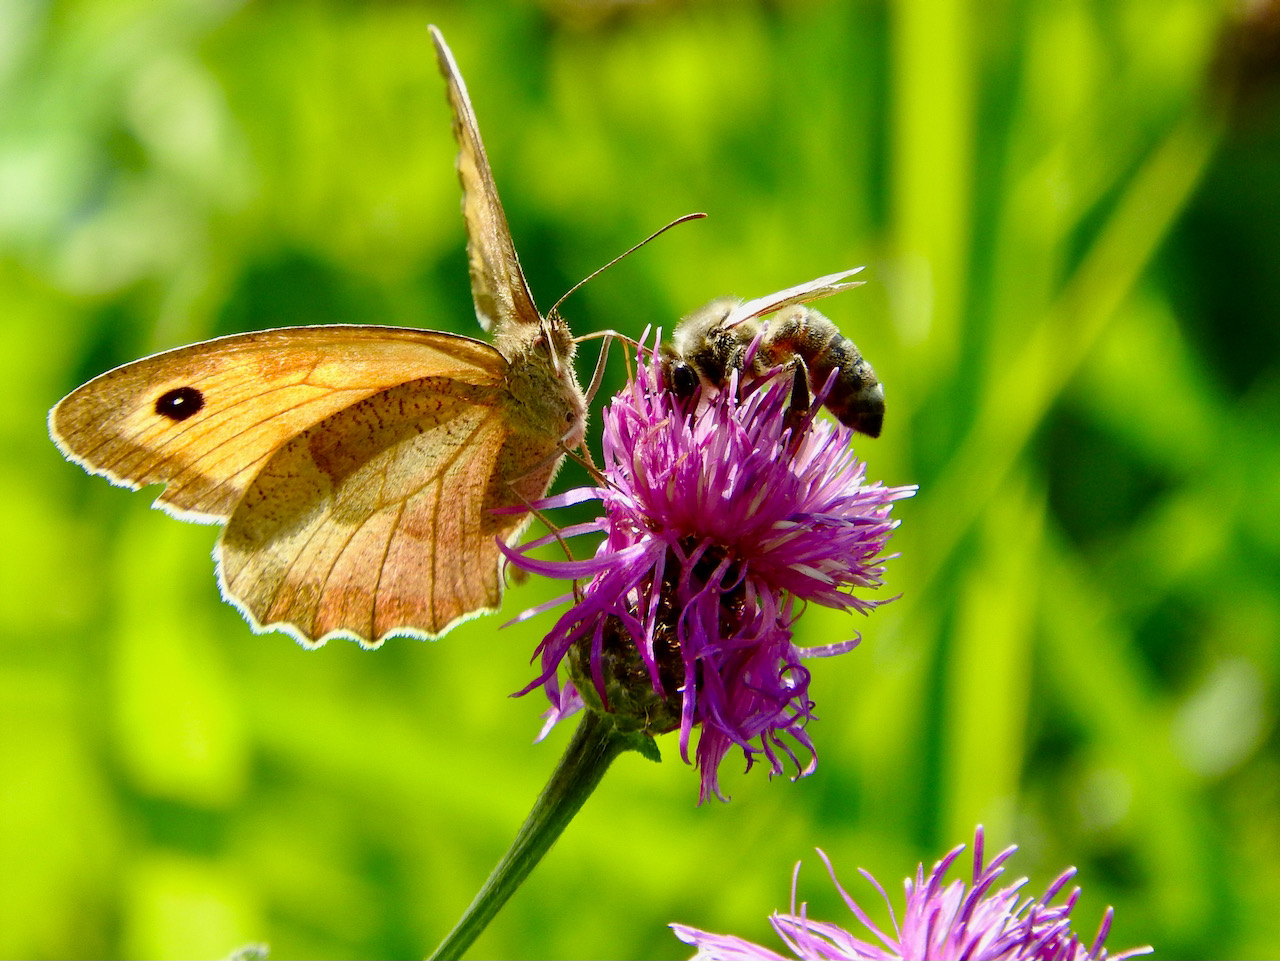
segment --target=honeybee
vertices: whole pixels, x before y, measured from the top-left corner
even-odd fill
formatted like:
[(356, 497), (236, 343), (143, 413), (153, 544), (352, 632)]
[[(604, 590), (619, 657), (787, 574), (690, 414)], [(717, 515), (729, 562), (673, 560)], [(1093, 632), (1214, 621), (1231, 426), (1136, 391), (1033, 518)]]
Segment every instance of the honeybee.
[(750, 301), (721, 297), (682, 319), (669, 342), (662, 344), (659, 360), (669, 386), (680, 396), (690, 396), (699, 385), (718, 390), (725, 386), (733, 369), (745, 378), (761, 376), (776, 368), (790, 364), (797, 368), (793, 407), (805, 384), (818, 395), (834, 371), (836, 375), (822, 403), (845, 425), (872, 438), (880, 435), (884, 413), (884, 390), (873, 369), (852, 341), (843, 335), (831, 320), (806, 304), (862, 284), (845, 279), (864, 269), (860, 267), (827, 276)]

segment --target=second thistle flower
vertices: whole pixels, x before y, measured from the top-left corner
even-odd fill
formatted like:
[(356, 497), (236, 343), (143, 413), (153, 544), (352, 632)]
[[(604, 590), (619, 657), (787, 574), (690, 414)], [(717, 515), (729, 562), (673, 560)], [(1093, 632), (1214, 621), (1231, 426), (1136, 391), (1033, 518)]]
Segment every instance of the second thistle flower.
[[(695, 757), (701, 773), (701, 800), (719, 796), (718, 766), (734, 744), (744, 752), (748, 768), (762, 757), (776, 774), (789, 756), (802, 776), (814, 770), (817, 755), (805, 727), (813, 715), (806, 658), (844, 653), (857, 645), (857, 638), (816, 648), (798, 648), (791, 630), (806, 601), (866, 613), (882, 602), (858, 592), (881, 587), (885, 546), (897, 522), (890, 517), (892, 502), (913, 495), (915, 488), (865, 484), (865, 466), (850, 449), (850, 430), (797, 415), (787, 374), (740, 386), (735, 372), (727, 388), (707, 398), (677, 396), (663, 380), (662, 368), (650, 359), (604, 412), (604, 483), (543, 501), (548, 508), (593, 498), (602, 501), (603, 515), (566, 533), (602, 532), (605, 538), (590, 561), (537, 561), (522, 549), (507, 552), (513, 563), (533, 573), (590, 580), (539, 646), (543, 673), (527, 690), (541, 684), (552, 702), (549, 726), (584, 705), (611, 713), (619, 726), (656, 734), (679, 729), (682, 756), (689, 762), (693, 728), (701, 726)], [(557, 672), (566, 663), (571, 680), (562, 685)]]

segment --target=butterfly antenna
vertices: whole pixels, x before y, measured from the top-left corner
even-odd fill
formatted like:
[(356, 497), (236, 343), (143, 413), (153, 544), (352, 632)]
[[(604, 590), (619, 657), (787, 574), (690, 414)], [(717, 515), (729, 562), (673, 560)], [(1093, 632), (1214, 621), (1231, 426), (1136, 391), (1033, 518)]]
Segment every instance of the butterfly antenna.
[(623, 259), (649, 243), (673, 227), (693, 220), (702, 219), (708, 215), (704, 212), (694, 212), (677, 218), (662, 227), (647, 237), (590, 274), (572, 287), (553, 305), (548, 313), (548, 317), (557, 316), (560, 307), (567, 298), (591, 280)]

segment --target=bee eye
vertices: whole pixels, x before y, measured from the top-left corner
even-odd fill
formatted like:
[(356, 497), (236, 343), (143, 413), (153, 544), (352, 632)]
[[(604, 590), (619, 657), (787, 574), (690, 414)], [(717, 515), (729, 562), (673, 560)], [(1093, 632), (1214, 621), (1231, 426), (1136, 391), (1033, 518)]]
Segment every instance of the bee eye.
[(693, 367), (686, 363), (680, 362), (673, 365), (671, 369), (671, 388), (676, 395), (682, 398), (689, 398), (699, 386), (699, 379)]

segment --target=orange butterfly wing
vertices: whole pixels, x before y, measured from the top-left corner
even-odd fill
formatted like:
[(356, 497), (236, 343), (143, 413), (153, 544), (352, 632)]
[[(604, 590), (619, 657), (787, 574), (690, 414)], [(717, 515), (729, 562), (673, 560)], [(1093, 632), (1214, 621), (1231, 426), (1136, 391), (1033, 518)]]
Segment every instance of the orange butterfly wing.
[(438, 28), (430, 25), (429, 30), (436, 49), (439, 68), (446, 81), (446, 91), (453, 115), (453, 131), (459, 146), (456, 165), (463, 190), (463, 211), (467, 227), (469, 271), (477, 318), (484, 330), (493, 331), (512, 325), (540, 326), (542, 318), (536, 308), (518, 259), (466, 86), (451, 52)]
[[(63, 454), (92, 473), (133, 489), (150, 484), (167, 484), (155, 505), (185, 519), (214, 523), (227, 520), (255, 475), (278, 446), (336, 412), (389, 387), (421, 377), (449, 374), (477, 384), (498, 384), (506, 373), (506, 361), (488, 344), (455, 335), (399, 328), (333, 326), (290, 328), (230, 336), (157, 354), (104, 373), (66, 396), (50, 413), (50, 432)], [(187, 398), (186, 410), (176, 409), (175, 399)]]
[(528, 522), (528, 513), (493, 515), (494, 508), (519, 507), (543, 494), (559, 461), (555, 439), (507, 415), (512, 400), (502, 387), (479, 386), (445, 378), (429, 378), (397, 386), (341, 411), (283, 445), (254, 480), (228, 524), (218, 548), (220, 585), (260, 629), (284, 629), (311, 647), (334, 635), (353, 637), (366, 646), (377, 646), (388, 635), (436, 636), (469, 616), (496, 609), (501, 599), (497, 538), (513, 543)]
[(496, 536), (512, 542), (528, 522), (528, 514), (492, 516), (496, 507), (519, 506), (542, 495), (558, 463), (557, 439), (512, 411), (507, 362), (489, 345), (457, 335), (397, 328), (303, 327), (237, 335), (158, 354), (103, 374), (66, 397), (50, 412), (50, 431), (66, 456), (116, 483), (135, 488), (156, 482), (167, 485), (155, 504), (188, 519), (228, 523), (217, 550), (221, 588), (258, 629), (282, 628), (309, 645), (338, 633), (375, 646), (389, 633), (435, 636), (466, 616), (497, 607), (501, 594)]

